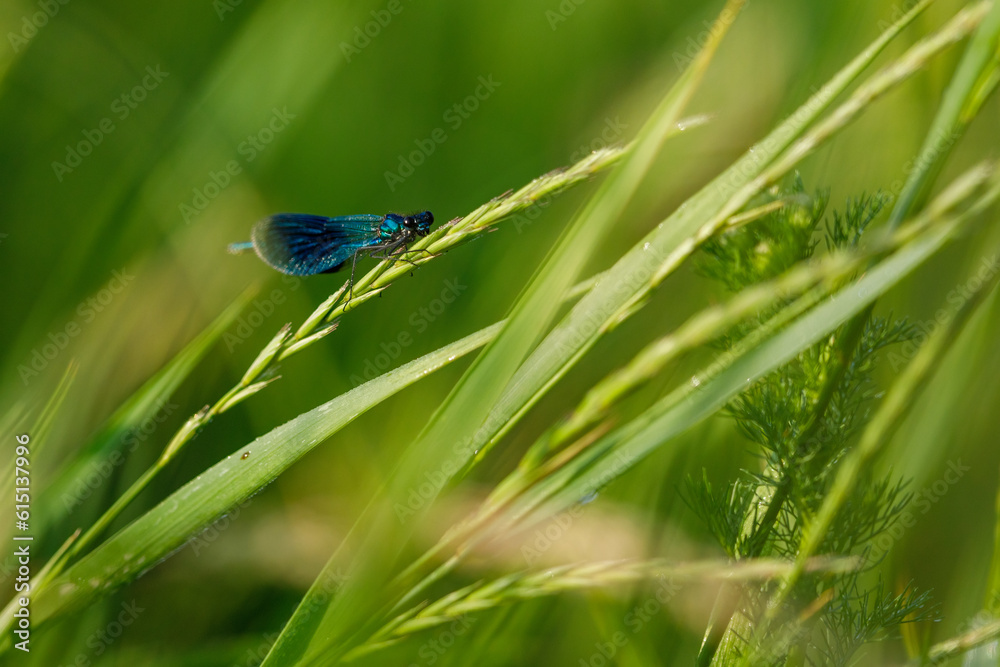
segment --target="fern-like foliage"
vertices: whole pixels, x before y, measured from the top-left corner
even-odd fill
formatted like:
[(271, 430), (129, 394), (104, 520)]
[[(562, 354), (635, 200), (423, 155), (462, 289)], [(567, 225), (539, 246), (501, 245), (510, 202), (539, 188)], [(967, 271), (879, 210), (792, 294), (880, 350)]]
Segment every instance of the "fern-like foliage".
[[(762, 462), (758, 470), (744, 470), (740, 478), (719, 487), (706, 478), (688, 480), (684, 499), (727, 553), (736, 559), (770, 556), (793, 559), (802, 540), (802, 528), (820, 508), (840, 461), (881, 395), (873, 376), (883, 348), (911, 339), (914, 330), (904, 321), (867, 314), (860, 335), (848, 340), (848, 323), (745, 391), (726, 410)], [(881, 193), (848, 200), (843, 210), (827, 214), (828, 194), (809, 195), (797, 176), (787, 188), (771, 190), (750, 207), (767, 213), (731, 227), (707, 244), (699, 264), (699, 271), (734, 292), (776, 276), (824, 247), (827, 252), (858, 247), (867, 229), (878, 218), (888, 200)], [(832, 576), (819, 574), (804, 577), (790, 594), (782, 623), (774, 625), (755, 647), (743, 646), (740, 650), (753, 650), (753, 664), (848, 664), (861, 645), (888, 637), (900, 623), (928, 617), (929, 597), (908, 586), (896, 594), (886, 592), (881, 581), (869, 586), (870, 572), (862, 570)], [(857, 485), (822, 543), (822, 553), (866, 557), (871, 541), (892, 527), (909, 500), (904, 480), (871, 477)], [(746, 584), (727, 630), (739, 646), (746, 628), (755, 626), (766, 610), (774, 584)], [(727, 347), (770, 318), (774, 312), (764, 312), (736, 327), (719, 345)]]

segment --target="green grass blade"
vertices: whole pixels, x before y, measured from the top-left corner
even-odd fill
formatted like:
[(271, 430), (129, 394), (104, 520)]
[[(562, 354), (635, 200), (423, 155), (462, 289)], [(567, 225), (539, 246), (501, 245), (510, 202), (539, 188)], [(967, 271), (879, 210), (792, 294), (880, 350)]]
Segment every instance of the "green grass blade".
[(889, 223), (891, 227), (899, 224), (924, 198), (951, 151), (984, 101), (984, 95), (980, 84), (991, 71), (995, 74), (998, 67), (998, 46), (1000, 38), (1000, 3), (994, 2), (991, 10), (975, 32), (956, 71), (952, 77), (937, 114), (926, 136), (914, 169), (909, 175), (890, 216)]
[(235, 452), (180, 489), (154, 508), (107, 540), (69, 569), (33, 599), (33, 618), (35, 623), (41, 623), (69, 610), (86, 604), (96, 596), (131, 580), (183, 545), (188, 539), (215, 519), (265, 486), (285, 469), (334, 433), (373, 406), (432, 372), (487, 343), (500, 329), (498, 323), (398, 368), (295, 418)]
[(60, 520), (70, 510), (64, 498), (73, 496), (72, 486), (80, 483), (80, 478), (121, 445), (126, 436), (159, 411), (167, 400), (190, 374), (204, 356), (235, 320), (257, 292), (251, 288), (241, 295), (161, 369), (123, 403), (82, 449), (75, 460), (61, 470), (53, 482), (38, 499), (40, 527)]

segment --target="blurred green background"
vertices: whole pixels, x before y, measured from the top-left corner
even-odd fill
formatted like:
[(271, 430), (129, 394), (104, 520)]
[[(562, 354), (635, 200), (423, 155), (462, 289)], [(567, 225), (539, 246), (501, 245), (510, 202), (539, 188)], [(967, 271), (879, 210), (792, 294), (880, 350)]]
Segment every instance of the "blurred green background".
[[(334, 215), (430, 209), (441, 223), (604, 144), (632, 138), (720, 7), (713, 3), (579, 0), (333, 2), (298, 0), (148, 3), (4, 1), (0, 13), (0, 278), (4, 281), (1, 408), (7, 419), (36, 415), (73, 359), (80, 368), (34, 471), (41, 487), (116, 407), (253, 282), (261, 286), (256, 301), (177, 393), (122, 464), (38, 546), (48, 554), (77, 526), (85, 526), (149, 465), (185, 418), (229, 388), (282, 323), (300, 321), (344, 280), (341, 274), (290, 282), (250, 255), (227, 255), (226, 244), (247, 239), (254, 220), (279, 210)], [(92, 610), (39, 631), (35, 664), (68, 664), (79, 654), (96, 664), (246, 664), (283, 622), (378, 483), (466, 366), (457, 363), (358, 419), (252, 500), (217, 538), (213, 533)], [(501, 318), (587, 192), (587, 185), (428, 265), (346, 318), (332, 337), (282, 365), (282, 381), (211, 423), (124, 516), (127, 521), (219, 459), (286, 420), (353, 387), (367, 370), (392, 368)], [(591, 271), (603, 269), (690, 194), (770, 129), (898, 16), (903, 4), (889, 0), (812, 3), (779, 0), (751, 3), (726, 41), (689, 113), (710, 113), (711, 123), (673, 140)], [(896, 441), (897, 465), (919, 491), (941, 479), (951, 460), (972, 467), (896, 542), (886, 570), (891, 584), (912, 578), (943, 602), (940, 640), (977, 613), (990, 555), (998, 469), (996, 309), (954, 357)], [(960, 52), (955, 48), (870, 111), (801, 169), (807, 189), (830, 188), (832, 206), (875, 189), (899, 190)], [(481, 618), (461, 640), (482, 647), (482, 664), (577, 664), (613, 631), (635, 600), (604, 594), (536, 602)], [(661, 456), (650, 459), (613, 488), (589, 534), (566, 558), (662, 553), (662, 544), (689, 543), (691, 553), (716, 553), (675, 492), (681, 472)], [(689, 270), (662, 286), (650, 307), (610, 336), (536, 408), (478, 475), (489, 483), (545, 426), (576, 403), (585, 388), (696, 308), (721, 296), (715, 287)], [(1000, 240), (994, 225), (951, 247), (878, 307), (919, 321), (930, 316)], [(696, 650), (707, 602), (690, 601), (657, 615), (630, 645), (622, 664), (681, 664)], [(725, 479), (755, 462), (730, 422), (717, 418), (691, 434), (683, 468)], [(943, 180), (1000, 146), (1000, 102), (995, 95), (954, 153)], [(432, 658), (421, 637), (371, 664), (462, 664), (457, 651)], [(132, 600), (143, 610), (121, 638), (98, 650), (91, 634)], [(952, 15), (962, 3), (940, 1), (888, 49), (891, 56)], [(650, 396), (677, 381), (680, 371), (645, 390)], [(934, 416), (943, 414), (962, 430), (935, 428)]]

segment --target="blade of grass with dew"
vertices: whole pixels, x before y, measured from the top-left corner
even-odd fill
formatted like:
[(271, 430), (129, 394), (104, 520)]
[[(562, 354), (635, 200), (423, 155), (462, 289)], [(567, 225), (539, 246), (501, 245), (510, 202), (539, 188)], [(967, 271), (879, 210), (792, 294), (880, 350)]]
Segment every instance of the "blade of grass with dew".
[(37, 519), (41, 530), (65, 516), (71, 507), (64, 500), (67, 496), (72, 497), (72, 487), (79, 484), (82, 477), (124, 442), (125, 437), (158, 412), (214, 344), (236, 319), (258, 291), (252, 287), (242, 294), (173, 358), (125, 401), (81, 450), (76, 458), (60, 472), (52, 483), (37, 499), (38, 506)]
[(497, 323), (381, 376), (296, 418), (241, 448), (174, 493), (154, 508), (98, 546), (33, 598), (33, 620), (38, 624), (87, 603), (96, 595), (110, 590), (133, 579), (183, 545), (185, 541), (218, 517), (268, 484), (282, 471), (358, 416), (400, 390), (487, 343), (499, 330), (502, 323)]
[[(728, 0), (724, 15), (699, 55), (665, 97), (637, 137), (624, 162), (617, 167), (571, 223), (518, 300), (500, 336), (479, 356), (401, 459), (386, 486), (384, 503), (376, 501), (358, 521), (359, 530), (350, 535), (361, 542), (338, 552), (352, 554), (365, 565), (355, 572), (333, 602), (328, 617), (323, 619), (316, 644), (304, 644), (306, 637), (295, 615), (263, 664), (286, 663), (300, 656), (307, 662), (326, 651), (330, 637), (346, 634), (361, 619), (365, 619), (365, 609), (378, 609), (378, 603), (371, 595), (391, 573), (392, 564), (413, 525), (409, 520), (401, 527), (393, 507), (406, 500), (411, 490), (423, 481), (425, 474), (439, 472), (445, 481), (458, 469), (434, 471), (452, 455), (452, 444), (464, 440), (478, 428), (527, 353), (548, 328), (561, 303), (561, 295), (572, 286), (588, 258), (624, 210), (672, 129), (676, 127), (684, 108), (696, 88), (729, 24), (746, 0)], [(296, 637), (294, 646), (288, 645), (290, 636)]]

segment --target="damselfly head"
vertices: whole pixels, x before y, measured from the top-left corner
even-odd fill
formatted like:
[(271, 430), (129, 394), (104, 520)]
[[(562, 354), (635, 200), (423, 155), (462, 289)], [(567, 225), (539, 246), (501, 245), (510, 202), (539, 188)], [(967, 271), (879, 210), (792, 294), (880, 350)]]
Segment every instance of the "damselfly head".
[(425, 236), (430, 232), (430, 227), (434, 221), (433, 214), (429, 211), (425, 211), (408, 216), (405, 216), (403, 222), (404, 226), (414, 232), (419, 236)]

